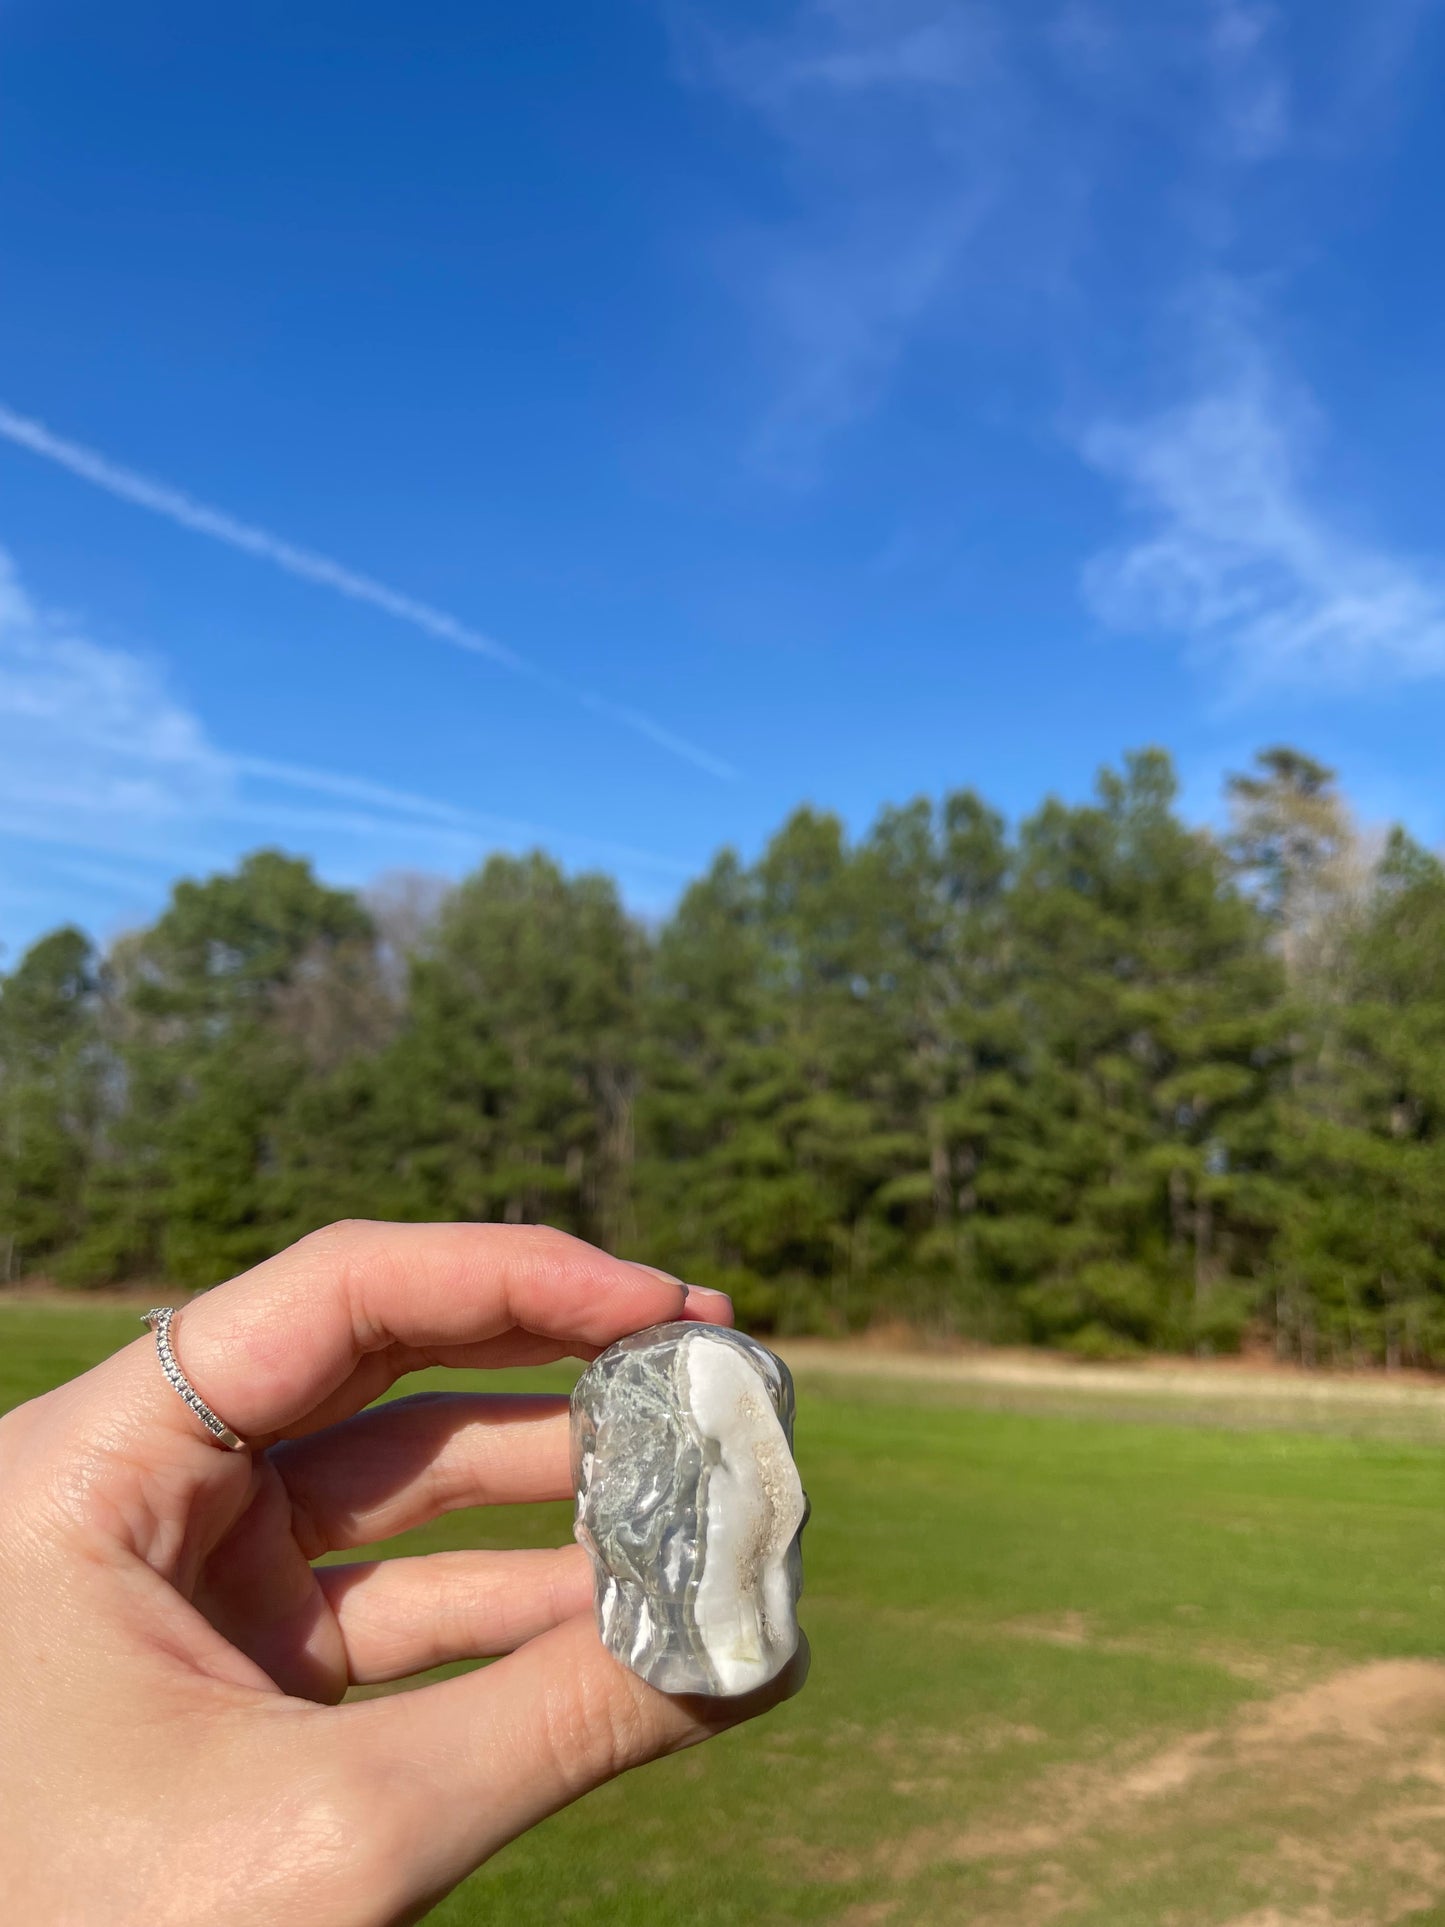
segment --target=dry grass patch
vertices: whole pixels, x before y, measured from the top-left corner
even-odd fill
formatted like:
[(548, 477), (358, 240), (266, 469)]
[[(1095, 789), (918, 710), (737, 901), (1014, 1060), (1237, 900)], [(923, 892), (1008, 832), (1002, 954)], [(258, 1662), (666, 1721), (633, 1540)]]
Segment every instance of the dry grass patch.
[[(1357, 1665), (1242, 1710), (1234, 1719), (1143, 1751), (1136, 1745), (1118, 1750), (1102, 1765), (1053, 1767), (1021, 1788), (1000, 1812), (956, 1826), (925, 1826), (877, 1847), (870, 1871), (907, 1886), (946, 1867), (994, 1874), (1021, 1920), (1095, 1918), (1101, 1859), (1153, 1879), (1166, 1874), (1182, 1843), (1207, 1839), (1269, 1842), (1249, 1849), (1248, 1878), (1259, 1890), (1304, 1891), (1300, 1906), (1229, 1915), (1211, 1911), (1207, 1902), (1168, 1915), (1171, 1927), (1218, 1922), (1220, 1927), (1389, 1927), (1440, 1901), (1445, 1892), (1445, 1664), (1404, 1658)], [(1361, 1875), (1368, 1875), (1369, 1912), (1359, 1912)], [(970, 1901), (971, 1921), (993, 1917)]]

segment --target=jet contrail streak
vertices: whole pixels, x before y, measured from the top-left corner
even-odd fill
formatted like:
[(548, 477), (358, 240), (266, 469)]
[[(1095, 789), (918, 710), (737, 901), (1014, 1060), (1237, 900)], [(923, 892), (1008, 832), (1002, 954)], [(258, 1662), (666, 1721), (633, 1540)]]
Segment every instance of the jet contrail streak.
[(561, 679), (445, 611), (404, 594), (335, 561), (189, 497), (184, 492), (119, 465), (98, 452), (53, 434), (45, 425), (0, 403), (0, 437), (66, 470), (111, 495), (228, 546), (268, 562), (291, 576), (325, 587), (351, 600), (370, 606), (459, 649), (486, 658), (650, 740), (669, 753), (716, 777), (734, 780), (739, 772), (724, 760), (678, 736), (649, 717)]
[(577, 833), (546, 828), (536, 824), (465, 809), (440, 800), (339, 773), (242, 754), (230, 754), (225, 760), (238, 774), (285, 787), (298, 788), (391, 811), (397, 816), (397, 828), (405, 828), (407, 816), (438, 824), (450, 834), (473, 843), (479, 838), (498, 836), (537, 843), (542, 846), (565, 845), (590, 852), (598, 858), (684, 876), (694, 876), (697, 866), (675, 858)]

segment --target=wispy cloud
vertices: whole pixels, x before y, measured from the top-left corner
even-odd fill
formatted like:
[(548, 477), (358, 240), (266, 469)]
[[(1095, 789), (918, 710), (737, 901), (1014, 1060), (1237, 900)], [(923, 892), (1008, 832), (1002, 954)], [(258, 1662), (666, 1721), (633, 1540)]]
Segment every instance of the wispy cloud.
[[(214, 742), (198, 717), (172, 692), (160, 668), (129, 651), (98, 643), (73, 622), (39, 607), (25, 589), (10, 558), (0, 550), (0, 840), (81, 853), (65, 859), (73, 876), (87, 863), (94, 883), (104, 870), (112, 887), (124, 875), (132, 886), (150, 864), (160, 873), (224, 864), (236, 850), (236, 828), (256, 828), (303, 843), (317, 834), (350, 839), (368, 858), (384, 848), (387, 863), (417, 852), (459, 868), (489, 848), (544, 844), (573, 861), (602, 862), (666, 876), (687, 874), (691, 866), (668, 856), (481, 812), (358, 776), (244, 753)], [(297, 802), (297, 793), (329, 798), (346, 809), (318, 809)]]
[(806, 475), (821, 441), (875, 407), (916, 328), (947, 290), (993, 199), (998, 177), (996, 149), (1011, 137), (996, 9), (984, 0), (931, 0), (901, 6), (877, 0), (809, 0), (770, 33), (745, 35), (696, 8), (673, 13), (679, 70), (688, 82), (732, 98), (766, 126), (784, 160), (791, 211), (774, 225), (735, 233), (724, 250), (739, 288), (762, 303), (766, 352), (778, 369), (780, 388), (758, 432), (756, 451), (765, 464), (786, 475)]
[(783, 117), (810, 95), (854, 95), (889, 88), (907, 97), (975, 82), (991, 71), (997, 48), (997, 18), (988, 0), (924, 0), (924, 4), (879, 4), (879, 0), (810, 0), (792, 11), (775, 33), (747, 36), (724, 30), (698, 11), (678, 16), (681, 52), (692, 59), (700, 76), (717, 80), (754, 105)]
[[(770, 32), (747, 34), (695, 6), (673, 17), (683, 76), (736, 101), (766, 126), (781, 160), (784, 212), (734, 238), (730, 257), (743, 299), (761, 304), (762, 331), (780, 381), (757, 441), (774, 468), (808, 477), (827, 438), (878, 408), (915, 341), (926, 335), (976, 344), (979, 310), (999, 303), (1041, 329), (1050, 310), (1068, 314), (1075, 329), (1089, 305), (1078, 284), (1101, 226), (1117, 222), (1133, 245), (1136, 282), (1138, 237), (1154, 226), (1170, 249), (1182, 224), (1217, 234), (1239, 170), (1278, 157), (1293, 140), (1293, 102), (1276, 11), (1262, 0), (1191, 0), (1163, 9), (1115, 0), (1064, 0), (1054, 7), (1009, 7), (1004, 0), (799, 0)], [(1152, 153), (1148, 171), (1130, 163), (1130, 139), (1146, 128)]]
[(753, 14), (768, 24), (750, 29), (716, 0), (656, 0), (672, 25), (679, 76), (742, 110), (765, 132), (774, 163), (768, 216), (744, 215), (716, 250), (738, 301), (753, 321), (767, 389), (753, 450), (784, 479), (813, 480), (840, 433), (882, 409), (912, 354), (930, 349), (929, 386), (958, 402), (976, 390), (986, 407), (1002, 390), (990, 376), (1025, 341), (1033, 359), (1027, 376), (1079, 386), (1123, 333), (1146, 333), (1185, 282), (1231, 269), (1246, 238), (1255, 257), (1286, 262), (1299, 247), (1292, 197), (1259, 192), (1261, 170), (1355, 165), (1403, 87), (1424, 28), (1445, 11), (1445, 0), (1382, 0), (1314, 13), (1271, 0), (1047, 0), (791, 0)]
[(61, 619), (41, 612), (27, 595), (9, 558), (0, 552), (0, 810), (12, 832), (32, 820), (36, 835), (104, 847), (133, 834), (185, 827), (224, 809), (234, 791), (233, 774), (198, 722), (170, 693), (157, 667), (128, 652), (101, 646)]
[(1098, 421), (1082, 436), (1082, 453), (1101, 472), (1121, 484), (1139, 532), (1135, 539), (1090, 561), (1083, 578), (1086, 598), (1097, 615), (1110, 625), (1183, 638), (1200, 653), (1224, 662), (1236, 693), (1267, 683), (1356, 685), (1445, 674), (1445, 572), (1362, 540), (1320, 499), (1312, 463), (1324, 426), (1313, 400), (1275, 367), (1251, 330), (1233, 316), (1213, 327), (1208, 376), (1187, 400), (1139, 421)]
[(489, 661), (647, 739), (670, 754), (715, 777), (734, 779), (738, 771), (729, 763), (643, 713), (559, 677), (445, 611), (407, 595), (320, 554), (196, 500), (174, 486), (147, 477), (90, 448), (55, 434), (45, 425), (0, 403), (0, 438), (62, 468), (112, 496), (265, 562), (289, 575), (323, 587), (355, 603), (367, 605), (438, 640)]
[(1183, 0), (1172, 6), (1130, 5), (1127, 0), (1067, 0), (1041, 23), (1041, 40), (1075, 99), (1059, 101), (1060, 111), (1077, 115), (1081, 102), (1101, 103), (1125, 127), (1144, 126), (1155, 144), (1156, 185), (1173, 191), (1194, 172), (1223, 164), (1249, 166), (1280, 155), (1295, 139), (1294, 98), (1280, 10), (1266, 0)]
[[(288, 789), (308, 791), (370, 806), (390, 814), (388, 819), (350, 818), (371, 828), (384, 827), (392, 834), (415, 834), (418, 819), (437, 826), (437, 833), (474, 852), (480, 841), (538, 844), (592, 861), (613, 862), (679, 876), (693, 875), (695, 864), (585, 833), (539, 825), (529, 821), (461, 808), (446, 802), (356, 777), (250, 755), (230, 754), (227, 760), (237, 774)], [(291, 821), (297, 820), (294, 806), (288, 806)]]
[(1127, 405), (1097, 406), (1079, 447), (1094, 468), (1119, 483), (1134, 533), (1085, 570), (1088, 603), (1105, 622), (1184, 639), (1197, 654), (1225, 662), (1234, 692), (1265, 681), (1350, 683), (1445, 673), (1445, 575), (1360, 534), (1326, 498), (1314, 455), (1325, 430), (1323, 411), (1263, 349), (1265, 329), (1237, 292), (1235, 263), (1246, 250), (1286, 259), (1295, 243), (1265, 223), (1264, 169), (1326, 170), (1341, 158), (1340, 103), (1357, 149), (1373, 136), (1369, 105), (1397, 91), (1413, 41), (1442, 0), (1391, 0), (1349, 11), (1322, 36), (1274, 0), (1062, 0), (1048, 7), (1009, 7), (1004, 0), (798, 0), (769, 34), (748, 36), (692, 13), (681, 43), (687, 77), (727, 94), (765, 122), (783, 159), (786, 209), (747, 262), (788, 373), (766, 422), (764, 444), (806, 466), (830, 433), (878, 406), (912, 346), (928, 335), (952, 358), (932, 378), (987, 399), (987, 354), (972, 315), (1003, 289), (1040, 346), (1030, 378), (1054, 364), (1075, 391), (1117, 393), (1130, 365), (1114, 352), (1114, 338), (1153, 343), (1153, 363), (1193, 362), (1170, 405), (1141, 414)]
[(1215, 0), (1204, 24), (1205, 50), (1213, 68), (1218, 136), (1226, 158), (1249, 165), (1273, 158), (1285, 148), (1291, 132), (1291, 88), (1277, 51), (1278, 19), (1276, 8), (1247, 0)]

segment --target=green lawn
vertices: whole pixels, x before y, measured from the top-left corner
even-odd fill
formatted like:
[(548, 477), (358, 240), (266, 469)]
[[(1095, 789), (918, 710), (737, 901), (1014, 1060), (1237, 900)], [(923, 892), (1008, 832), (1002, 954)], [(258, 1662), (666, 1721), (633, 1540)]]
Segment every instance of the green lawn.
[[(1445, 1454), (1435, 1445), (1353, 1435), (1213, 1426), (1197, 1403), (1174, 1425), (1123, 1420), (1101, 1397), (1096, 1415), (981, 1408), (970, 1392), (817, 1376), (800, 1386), (799, 1453), (813, 1502), (804, 1606), (815, 1666), (804, 1696), (763, 1723), (627, 1779), (514, 1844), (431, 1916), (438, 1923), (672, 1923), (718, 1927), (774, 1922), (1021, 1927), (1346, 1927), (1398, 1921), (1445, 1924), (1445, 1592)], [(0, 1405), (38, 1391), (136, 1333), (130, 1313), (0, 1306)], [(389, 1548), (559, 1541), (569, 1530), (564, 1507), (458, 1516)]]

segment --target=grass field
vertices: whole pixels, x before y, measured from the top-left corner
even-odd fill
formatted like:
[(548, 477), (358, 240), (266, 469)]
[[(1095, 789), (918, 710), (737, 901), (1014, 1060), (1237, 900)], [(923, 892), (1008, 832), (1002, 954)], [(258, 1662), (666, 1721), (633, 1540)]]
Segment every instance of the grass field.
[[(1103, 1927), (1445, 1927), (1445, 1545), (1445, 1392), (1415, 1400), (1410, 1438), (1371, 1405), (1341, 1403), (1337, 1431), (1312, 1400), (1293, 1425), (1287, 1402), (1253, 1430), (1229, 1397), (1141, 1405), (1108, 1383), (1061, 1406), (1054, 1390), (966, 1383), (830, 1373), (811, 1358), (800, 1382), (799, 1452), (815, 1513), (806, 1538), (812, 1677), (802, 1698), (763, 1723), (614, 1785), (507, 1850), (430, 1917), (448, 1927), (480, 1922), (741, 1927), (762, 1923)], [(37, 1392), (136, 1334), (132, 1313), (0, 1305), (0, 1406)], [(569, 1531), (564, 1507), (457, 1516), (388, 1549), (558, 1541)]]

